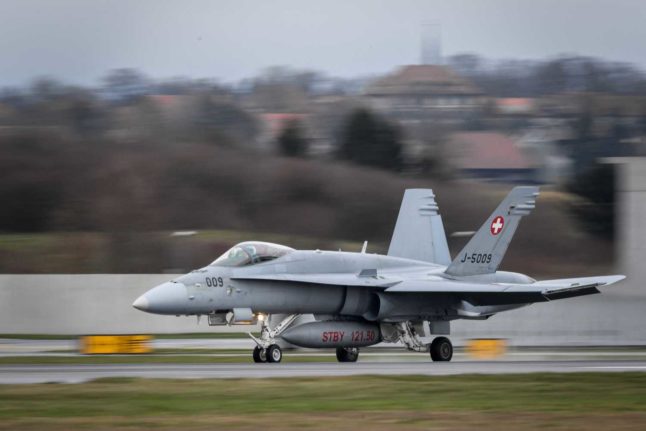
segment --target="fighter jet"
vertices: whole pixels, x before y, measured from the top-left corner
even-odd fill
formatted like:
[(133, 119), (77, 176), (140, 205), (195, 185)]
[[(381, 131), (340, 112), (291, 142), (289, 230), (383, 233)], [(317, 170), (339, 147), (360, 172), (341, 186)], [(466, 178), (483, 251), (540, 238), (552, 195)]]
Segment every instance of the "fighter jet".
[(298, 250), (278, 244), (254, 241), (237, 244), (209, 265), (153, 288), (135, 300), (132, 306), (148, 313), (177, 315), (207, 315), (209, 325), (261, 324), (260, 337), (249, 334), (255, 343), (253, 361), (279, 363), (283, 355), (280, 345), (285, 343), (308, 348), (335, 348), (338, 362), (356, 362), (360, 348), (382, 342), (400, 343), (410, 350), (429, 353), (433, 361), (450, 361), (453, 355), (453, 347), (449, 339), (451, 321), (458, 319), (485, 320), (500, 312), (519, 308), (534, 303), (599, 293), (599, 287), (616, 283), (626, 277), (618, 275), (538, 281), (524, 274), (497, 270), (522, 217), (534, 210), (539, 188), (531, 186), (514, 187), (462, 249), (452, 260), (439, 210), (432, 189), (410, 189), (405, 192), (387, 255), (367, 254), (365, 242), (361, 252)]

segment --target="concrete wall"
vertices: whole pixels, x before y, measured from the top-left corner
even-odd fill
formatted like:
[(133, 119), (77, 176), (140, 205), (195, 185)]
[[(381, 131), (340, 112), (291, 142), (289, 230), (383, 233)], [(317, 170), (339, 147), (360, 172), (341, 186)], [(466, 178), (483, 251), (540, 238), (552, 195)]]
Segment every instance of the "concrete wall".
[(616, 192), (617, 207), (616, 205), (617, 261), (621, 271), (628, 276), (628, 280), (624, 282), (621, 291), (627, 294), (641, 297), (646, 296), (646, 287), (643, 282), (646, 278), (646, 158), (622, 158), (613, 160), (616, 164), (616, 173), (617, 177)]
[[(196, 318), (152, 315), (132, 308), (131, 304), (137, 297), (153, 286), (172, 279), (172, 275), (0, 275), (0, 333), (76, 334), (206, 332), (212, 331), (203, 318), (197, 326)], [(217, 329), (239, 331), (239, 327)]]
[(622, 284), (607, 287), (600, 295), (567, 299), (544, 303), (534, 304), (524, 308), (499, 314), (486, 321), (457, 321), (452, 324), (452, 332), (455, 344), (459, 344), (469, 338), (507, 338), (510, 345), (523, 346), (558, 345), (582, 346), (621, 345), (646, 345), (646, 302), (646, 298), (628, 295), (621, 292)]
[[(465, 338), (494, 337), (508, 338), (512, 345), (646, 345), (646, 288), (642, 285), (646, 277), (646, 159), (633, 158), (614, 161), (618, 166), (617, 251), (619, 272), (629, 276), (626, 281), (603, 290), (603, 294), (539, 304), (495, 316), (487, 321), (460, 321), (452, 323), (452, 337), (458, 346)], [(62, 334), (113, 333), (169, 333), (247, 330), (251, 328), (227, 327), (209, 328), (204, 318), (198, 327), (195, 317), (156, 316), (135, 310), (130, 306), (133, 300), (152, 286), (171, 279), (172, 275), (0, 275), (0, 333), (43, 333)]]

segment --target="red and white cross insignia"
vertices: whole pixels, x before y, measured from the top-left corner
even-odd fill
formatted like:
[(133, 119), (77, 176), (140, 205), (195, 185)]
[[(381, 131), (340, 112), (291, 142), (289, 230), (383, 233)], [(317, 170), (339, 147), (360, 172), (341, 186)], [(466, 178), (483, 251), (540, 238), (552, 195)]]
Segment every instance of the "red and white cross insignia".
[(504, 224), (504, 218), (501, 216), (496, 216), (493, 220), (491, 225), (490, 228), (492, 235), (496, 235), (500, 233), (502, 231)]

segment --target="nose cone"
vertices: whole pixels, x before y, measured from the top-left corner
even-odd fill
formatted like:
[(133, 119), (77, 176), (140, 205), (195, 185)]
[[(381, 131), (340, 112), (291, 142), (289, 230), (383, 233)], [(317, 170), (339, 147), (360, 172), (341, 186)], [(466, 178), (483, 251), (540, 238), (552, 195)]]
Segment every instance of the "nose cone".
[(177, 282), (167, 282), (153, 288), (135, 300), (132, 305), (135, 308), (142, 311), (158, 314), (181, 314), (185, 312), (187, 307), (187, 290), (184, 284)]
[(149, 304), (149, 303), (145, 295), (142, 295), (136, 299), (133, 303), (132, 306), (137, 309), (143, 311), (147, 311)]

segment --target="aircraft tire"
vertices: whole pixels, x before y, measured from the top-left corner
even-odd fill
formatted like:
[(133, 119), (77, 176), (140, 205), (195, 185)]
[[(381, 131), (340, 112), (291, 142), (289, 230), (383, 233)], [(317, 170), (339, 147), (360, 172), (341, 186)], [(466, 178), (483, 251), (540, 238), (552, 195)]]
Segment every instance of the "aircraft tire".
[(267, 362), (272, 363), (277, 363), (281, 362), (282, 358), (282, 349), (277, 345), (273, 344), (268, 348), (266, 353), (267, 361)]
[(448, 338), (444, 337), (438, 337), (433, 340), (430, 349), (430, 355), (433, 361), (442, 362), (449, 362), (452, 358), (453, 352), (453, 348), (452, 344)]
[(258, 346), (256, 346), (253, 350), (253, 359), (255, 363), (263, 363), (267, 362), (267, 352)]
[(359, 354), (359, 348), (336, 348), (336, 357), (339, 362), (356, 362), (358, 358)]

